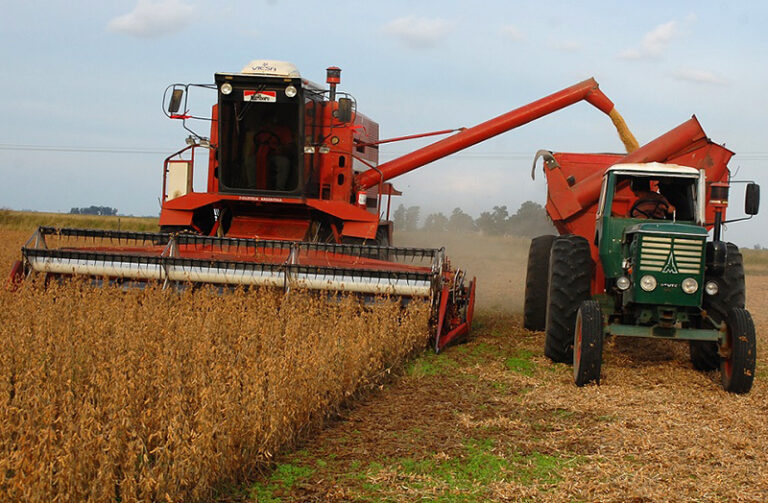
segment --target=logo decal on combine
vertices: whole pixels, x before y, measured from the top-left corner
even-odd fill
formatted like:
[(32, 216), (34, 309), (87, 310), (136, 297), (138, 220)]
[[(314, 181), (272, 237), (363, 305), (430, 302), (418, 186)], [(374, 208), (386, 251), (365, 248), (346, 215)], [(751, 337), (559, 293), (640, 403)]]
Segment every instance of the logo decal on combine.
[(671, 251), (666, 262), (666, 263), (662, 269), (662, 273), (674, 274), (678, 274), (678, 269), (675, 260), (674, 255)]
[(262, 102), (277, 102), (277, 91), (265, 91), (247, 90), (243, 90), (243, 101)]
[(251, 68), (254, 71), (266, 72), (267, 73), (272, 72), (276, 72), (277, 71), (277, 67), (272, 65), (268, 62), (264, 62), (260, 65), (255, 65), (257, 66), (252, 65)]

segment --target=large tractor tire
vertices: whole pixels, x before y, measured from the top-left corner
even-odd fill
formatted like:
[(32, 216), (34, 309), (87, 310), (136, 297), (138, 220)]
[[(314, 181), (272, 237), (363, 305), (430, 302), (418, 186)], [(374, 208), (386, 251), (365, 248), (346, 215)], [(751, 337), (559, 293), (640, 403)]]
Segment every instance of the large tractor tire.
[(729, 392), (741, 394), (748, 393), (751, 389), (755, 373), (756, 357), (756, 340), (754, 323), (749, 312), (741, 308), (732, 308), (726, 319), (727, 329), (726, 342), (722, 348), (727, 356), (721, 359), (720, 368), (723, 388)]
[(545, 235), (534, 238), (531, 242), (528, 257), (524, 304), (524, 329), (540, 331), (545, 330), (547, 298), (549, 275), (549, 261), (552, 244), (556, 236), (552, 235)]
[(545, 355), (555, 362), (572, 363), (573, 357), (574, 329), (577, 311), (583, 301), (589, 299), (593, 265), (588, 241), (582, 237), (573, 235), (566, 235), (555, 238), (550, 255), (548, 290), (545, 327)]
[(582, 301), (576, 316), (574, 332), (574, 346), (573, 371), (575, 384), (580, 387), (592, 382), (599, 384), (601, 371), (603, 346), (603, 325), (602, 314), (598, 302), (593, 300)]
[[(726, 243), (727, 249), (727, 259), (723, 273), (717, 276), (709, 275), (705, 276), (705, 283), (713, 280), (717, 282), (719, 288), (717, 295), (709, 296), (704, 292), (703, 307), (716, 322), (723, 322), (732, 308), (745, 308), (745, 279), (742, 256), (737, 246), (732, 243)], [(690, 341), (690, 357), (695, 370), (710, 371), (720, 368), (720, 357), (718, 353), (718, 346), (716, 342), (704, 341)]]

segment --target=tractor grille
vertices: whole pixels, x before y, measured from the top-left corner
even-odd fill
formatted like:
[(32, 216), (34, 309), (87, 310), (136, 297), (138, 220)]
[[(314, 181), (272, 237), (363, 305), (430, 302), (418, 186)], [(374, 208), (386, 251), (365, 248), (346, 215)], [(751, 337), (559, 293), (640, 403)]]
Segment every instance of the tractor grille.
[(704, 245), (704, 240), (687, 237), (668, 237), (642, 236), (639, 268), (643, 271), (673, 274), (696, 274), (700, 273), (702, 265)]

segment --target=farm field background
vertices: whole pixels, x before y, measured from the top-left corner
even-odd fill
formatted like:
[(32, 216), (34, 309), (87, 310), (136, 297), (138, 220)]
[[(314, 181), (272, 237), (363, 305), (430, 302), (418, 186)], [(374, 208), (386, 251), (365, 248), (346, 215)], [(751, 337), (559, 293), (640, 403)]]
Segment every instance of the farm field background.
[[(212, 476), (215, 492), (178, 493), (227, 501), (520, 501), (768, 501), (768, 344), (768, 252), (744, 250), (747, 279), (747, 302), (758, 331), (757, 376), (751, 393), (745, 396), (729, 395), (720, 389), (718, 372), (703, 373), (692, 370), (686, 345), (660, 341), (611, 340), (606, 345), (602, 385), (575, 389), (569, 365), (553, 364), (543, 356), (543, 334), (522, 329), (522, 302), (528, 241), (524, 239), (450, 235), (430, 236), (419, 234), (396, 236), (396, 244), (409, 246), (444, 245), (453, 264), (478, 276), (478, 311), (470, 340), (437, 356), (424, 351), (400, 371), (395, 362), (423, 342), (422, 320), (416, 312), (404, 340), (411, 345), (397, 354), (379, 354), (376, 364), (358, 371), (365, 393), (342, 397), (331, 405), (317, 387), (309, 387), (311, 372), (290, 384), (292, 391), (303, 389), (293, 406), (306, 425), (260, 451), (239, 453), (258, 457), (257, 465), (240, 458), (242, 471), (227, 473), (221, 458)], [(132, 321), (157, 319), (158, 325), (132, 324), (137, 341), (159, 327), (149, 350), (162, 351), (171, 339), (173, 351), (196, 340), (204, 323), (243, 324), (237, 330), (262, 330), (266, 318), (231, 317), (231, 301), (189, 305), (154, 292), (166, 304), (131, 308)], [(24, 303), (3, 293), (3, 311), (19, 310), (35, 321), (47, 316), (50, 331), (66, 331), (101, 302), (119, 309), (111, 291), (93, 292), (69, 292), (88, 302), (88, 307), (62, 296), (64, 306)], [(0, 267), (7, 271), (39, 219), (4, 211), (0, 216)], [(181, 454), (191, 470), (203, 466), (222, 445), (213, 434), (190, 450), (165, 450), (162, 456)], [(173, 411), (174, 390), (184, 382), (182, 370), (168, 368), (174, 387), (149, 378), (156, 395), (145, 397)], [(109, 323), (79, 324), (80, 333), (89, 333), (99, 349), (108, 350)], [(215, 352), (216, 339), (202, 337), (210, 347), (212, 370), (224, 372), (224, 361), (237, 352)], [(390, 324), (391, 312), (376, 319), (382, 335), (404, 329)], [(227, 408), (233, 396), (229, 390), (207, 390), (220, 395), (210, 406)], [(2, 410), (2, 431), (9, 431), (10, 399)], [(6, 322), (0, 330), (4, 339), (22, 334)], [(17, 364), (41, 363), (36, 354), (18, 355)], [(156, 490), (169, 474), (163, 472), (159, 482), (155, 476), (144, 491)], [(336, 413), (334, 421), (317, 431), (326, 416), (324, 408)], [(337, 330), (330, 315), (317, 332)], [(291, 353), (297, 362), (301, 351), (316, 351), (309, 342)], [(84, 449), (104, 449), (93, 436)], [(7, 359), (2, 361), (4, 383), (8, 393)], [(3, 452), (7, 482), (0, 491), (8, 490), (7, 450)], [(272, 344), (269, 331), (264, 329), (261, 344)], [(176, 408), (176, 421), (193, 404)], [(323, 365), (332, 366), (338, 354), (330, 353)], [(12, 444), (11, 438), (1, 433), (4, 450)], [(114, 495), (114, 484), (105, 490), (106, 499)], [(156, 422), (172, 417), (160, 414), (150, 418)], [(229, 408), (227, 417), (238, 418), (238, 411)], [(269, 424), (279, 432), (280, 418)], [(140, 403), (127, 410), (141, 411)], [(49, 319), (53, 309), (60, 319)], [(273, 298), (261, 302), (280, 303)]]

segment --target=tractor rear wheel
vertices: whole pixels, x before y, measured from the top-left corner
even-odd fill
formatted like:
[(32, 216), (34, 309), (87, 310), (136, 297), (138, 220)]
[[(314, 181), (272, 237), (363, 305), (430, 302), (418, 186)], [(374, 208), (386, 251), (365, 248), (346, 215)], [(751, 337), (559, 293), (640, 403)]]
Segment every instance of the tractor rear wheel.
[(589, 299), (593, 266), (589, 243), (585, 238), (573, 235), (557, 236), (553, 242), (550, 255), (548, 289), (545, 328), (545, 355), (555, 362), (570, 363), (573, 359), (574, 328), (577, 311), (583, 301)]
[(750, 391), (754, 377), (756, 361), (756, 340), (754, 323), (749, 312), (741, 308), (733, 308), (729, 313), (726, 321), (727, 327), (726, 340), (720, 352), (725, 353), (720, 365), (723, 389), (729, 392), (743, 394)]
[[(745, 279), (742, 256), (737, 246), (732, 243), (726, 243), (727, 249), (727, 257), (724, 272), (717, 276), (709, 275), (705, 276), (705, 284), (709, 281), (715, 281), (718, 285), (718, 293), (713, 296), (704, 294), (703, 307), (714, 320), (718, 322), (724, 321), (731, 308), (745, 308)], [(708, 341), (690, 341), (690, 358), (695, 370), (706, 371), (714, 370), (720, 367), (720, 360), (717, 343)]]
[(580, 387), (591, 382), (600, 383), (603, 343), (603, 325), (602, 314), (598, 302), (593, 300), (588, 300), (582, 302), (577, 314), (574, 329), (574, 346), (573, 371), (575, 384)]
[(549, 271), (549, 263), (550, 253), (555, 235), (544, 235), (534, 238), (531, 242), (528, 257), (524, 304), (524, 329), (540, 331), (545, 330)]

